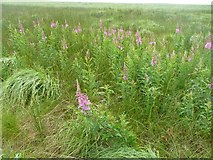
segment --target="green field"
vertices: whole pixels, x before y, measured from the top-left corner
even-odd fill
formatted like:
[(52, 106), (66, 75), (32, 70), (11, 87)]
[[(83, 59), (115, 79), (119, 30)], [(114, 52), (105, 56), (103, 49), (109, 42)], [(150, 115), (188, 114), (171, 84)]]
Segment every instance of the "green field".
[(212, 78), (211, 73), (211, 6), (197, 5), (135, 4), (70, 3), (2, 3), (3, 15), (1, 20), (2, 28), (1, 81), (2, 129), (2, 158), (28, 158), (32, 157), (41, 158), (54, 157), (67, 158), (78, 157), (122, 158), (211, 158), (211, 122), (212, 118), (211, 97)]

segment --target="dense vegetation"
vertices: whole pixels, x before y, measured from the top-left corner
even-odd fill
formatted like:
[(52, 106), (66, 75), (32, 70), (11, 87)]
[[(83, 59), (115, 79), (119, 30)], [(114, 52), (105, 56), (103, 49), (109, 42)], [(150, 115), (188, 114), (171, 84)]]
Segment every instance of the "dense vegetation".
[(3, 157), (103, 157), (107, 158), (118, 157), (138, 158), (159, 157), (210, 157), (211, 149), (211, 118), (212, 114), (210, 97), (211, 89), (211, 65), (210, 6), (159, 5), (89, 4), (78, 3), (26, 4), (13, 4), (7, 3), (3, 4), (2, 33), (1, 81), (2, 87), (1, 91), (3, 144)]

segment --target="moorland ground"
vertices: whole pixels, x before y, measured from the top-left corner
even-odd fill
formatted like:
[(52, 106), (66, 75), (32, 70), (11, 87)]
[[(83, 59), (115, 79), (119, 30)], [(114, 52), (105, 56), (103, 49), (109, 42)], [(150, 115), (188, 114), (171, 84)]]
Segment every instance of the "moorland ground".
[(2, 29), (1, 82), (2, 87), (1, 91), (3, 144), (3, 157), (103, 157), (107, 158), (114, 157), (144, 158), (153, 157), (188, 157), (192, 158), (210, 157), (211, 149), (211, 117), (212, 113), (210, 96), (211, 90), (211, 39), (210, 35), (211, 15), (210, 6), (188, 5), (130, 4), (65, 3), (3, 3)]

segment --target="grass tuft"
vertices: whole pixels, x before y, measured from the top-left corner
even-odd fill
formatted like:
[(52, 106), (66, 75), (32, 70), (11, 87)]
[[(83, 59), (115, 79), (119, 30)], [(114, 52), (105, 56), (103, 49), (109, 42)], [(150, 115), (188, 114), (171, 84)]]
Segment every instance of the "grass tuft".
[(3, 101), (9, 104), (20, 106), (27, 106), (42, 102), (46, 99), (50, 99), (55, 98), (60, 95), (59, 86), (59, 81), (51, 77), (43, 72), (39, 72), (31, 69), (24, 69), (20, 71), (16, 73), (15, 73), (3, 83), (3, 90), (2, 95)]

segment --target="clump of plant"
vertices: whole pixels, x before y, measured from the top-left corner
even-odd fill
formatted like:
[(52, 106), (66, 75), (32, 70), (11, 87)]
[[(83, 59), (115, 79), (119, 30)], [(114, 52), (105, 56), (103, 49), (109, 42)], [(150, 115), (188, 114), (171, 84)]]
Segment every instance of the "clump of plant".
[(99, 105), (98, 107), (91, 106), (91, 110), (86, 110), (88, 111), (82, 113), (74, 108), (74, 106), (69, 106), (74, 112), (72, 119), (67, 120), (61, 124), (56, 134), (52, 136), (47, 139), (47, 144), (57, 153), (55, 156), (63, 155), (66, 157), (74, 156), (75, 157), (98, 157), (100, 152), (104, 149), (109, 148), (115, 148), (124, 146), (129, 147), (136, 147), (137, 145), (136, 140), (136, 136), (130, 129), (124, 115), (115, 118), (104, 106)]
[(1, 70), (0, 68), (1, 74), (1, 81), (5, 81), (13, 72), (14, 68), (16, 67), (16, 63), (17, 63), (15, 58), (13, 57), (2, 57), (1, 59), (0, 57), (0, 61), (2, 65), (1, 66)]
[(4, 102), (15, 105), (22, 106), (32, 105), (43, 101), (46, 99), (56, 98), (60, 93), (59, 88), (59, 84), (58, 80), (55, 79), (50, 76), (43, 71), (37, 71), (30, 69), (23, 69), (16, 73), (15, 73), (5, 81), (3, 85), (2, 98)]
[(107, 108), (102, 105), (93, 105), (88, 98), (86, 94), (81, 92), (79, 83), (77, 79), (77, 88), (76, 95), (78, 102), (78, 111), (73, 105), (68, 107), (73, 110), (73, 114), (72, 119), (67, 119), (64, 123), (60, 124), (59, 131), (54, 136), (50, 137), (47, 141), (48, 145), (56, 149), (58, 155), (72, 156), (89, 157), (97, 157), (102, 149), (107, 148), (114, 148), (123, 146), (130, 147), (137, 147), (136, 136), (130, 129), (124, 115), (121, 115), (115, 118), (107, 109)]

